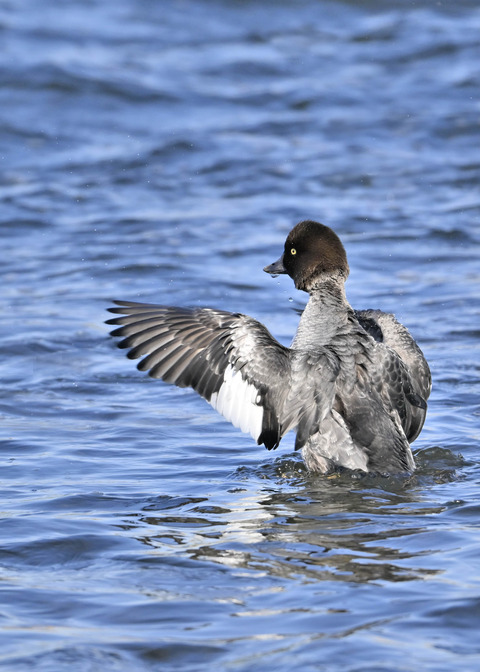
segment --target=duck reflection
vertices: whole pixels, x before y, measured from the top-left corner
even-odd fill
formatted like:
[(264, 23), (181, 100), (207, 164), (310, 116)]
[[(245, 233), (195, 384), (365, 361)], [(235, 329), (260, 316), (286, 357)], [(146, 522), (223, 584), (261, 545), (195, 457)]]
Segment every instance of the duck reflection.
[(454, 478), (459, 459), (447, 451), (433, 449), (437, 457), (437, 468), (423, 469), (408, 478), (383, 478), (343, 473), (330, 478), (309, 476), (302, 464), (295, 460), (280, 460), (256, 469), (238, 469), (220, 503), (204, 498), (170, 498), (150, 502), (139, 515), (138, 523), (149, 531), (141, 537), (142, 541), (163, 554), (180, 552), (190, 559), (217, 563), (240, 570), (251, 570), (274, 577), (302, 578), (306, 581), (336, 581), (362, 583), (379, 581), (396, 582), (427, 577), (439, 573), (434, 561), (436, 549), (430, 533), (432, 517), (441, 513), (446, 506), (435, 505), (425, 499), (425, 479)]

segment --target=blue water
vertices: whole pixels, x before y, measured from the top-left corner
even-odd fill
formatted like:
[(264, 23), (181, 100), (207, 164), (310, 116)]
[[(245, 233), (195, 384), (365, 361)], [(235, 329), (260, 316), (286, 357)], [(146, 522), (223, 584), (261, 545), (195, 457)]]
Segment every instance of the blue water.
[[(480, 115), (480, 8), (477, 2), (332, 2), (308, 0), (258, 3), (211, 0), (49, 2), (0, 1), (0, 234), (2, 265), (0, 344), (1, 519), (0, 530), (0, 668), (12, 671), (189, 671), (447, 672), (479, 668), (480, 564), (480, 357)], [(108, 336), (106, 308), (114, 298), (217, 307), (258, 317), (284, 344), (291, 340), (305, 299), (285, 276), (272, 281), (261, 269), (279, 256), (287, 230), (304, 217), (330, 224), (344, 240), (352, 272), (346, 290), (353, 306), (393, 311), (417, 338), (431, 365), (434, 383), (426, 425), (414, 448), (418, 469), (410, 478), (308, 475), (289, 436), (270, 454), (223, 420), (191, 391), (174, 389), (140, 374)]]

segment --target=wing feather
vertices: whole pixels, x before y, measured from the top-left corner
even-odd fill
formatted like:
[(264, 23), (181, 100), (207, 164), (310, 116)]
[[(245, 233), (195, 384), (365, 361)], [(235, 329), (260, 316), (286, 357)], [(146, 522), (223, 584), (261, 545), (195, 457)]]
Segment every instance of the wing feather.
[(405, 326), (400, 323), (392, 314), (383, 312), (379, 310), (365, 310), (354, 313), (364, 329), (378, 342), (383, 343), (390, 352), (389, 363), (385, 370), (385, 376), (384, 383), (388, 388), (393, 407), (397, 409), (401, 425), (410, 444), (418, 437), (425, 421), (427, 409), (427, 401), (431, 392), (432, 380), (430, 370), (422, 351)]
[(131, 349), (127, 354), (130, 359), (142, 358), (137, 366), (140, 371), (148, 371), (151, 376), (182, 387), (192, 387), (228, 420), (245, 432), (250, 433), (259, 444), (264, 443), (268, 449), (276, 448), (287, 428), (283, 416), (290, 372), (290, 350), (276, 341), (261, 323), (245, 315), (205, 308), (178, 308), (131, 302), (115, 302), (116, 306), (108, 310), (118, 316), (106, 322), (118, 327), (111, 332), (113, 336), (122, 338), (118, 347)]

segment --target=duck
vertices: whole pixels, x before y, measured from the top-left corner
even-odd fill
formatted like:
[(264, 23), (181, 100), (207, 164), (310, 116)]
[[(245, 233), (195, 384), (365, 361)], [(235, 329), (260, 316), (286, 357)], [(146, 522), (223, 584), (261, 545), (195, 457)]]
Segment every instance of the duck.
[(338, 235), (326, 225), (310, 220), (299, 222), (288, 234), (280, 258), (262, 269), (274, 277), (282, 273), (290, 276), (296, 288), (310, 295), (289, 348), (274, 338), (262, 323), (245, 314), (204, 307), (178, 307), (118, 300), (107, 310), (117, 315), (106, 322), (117, 327), (110, 334), (120, 339), (118, 347), (128, 349), (127, 358), (140, 360), (136, 368), (177, 387), (191, 387), (228, 421), (269, 450), (276, 449), (288, 431), (296, 431), (295, 450), (299, 450), (308, 471), (323, 474), (344, 470), (385, 474), (411, 473), (416, 468), (410, 444), (419, 436), (424, 424), (432, 382), (429, 366), (420, 348), (408, 331), (393, 315), (376, 309), (354, 310), (346, 299), (345, 283), (350, 273), (346, 252)]

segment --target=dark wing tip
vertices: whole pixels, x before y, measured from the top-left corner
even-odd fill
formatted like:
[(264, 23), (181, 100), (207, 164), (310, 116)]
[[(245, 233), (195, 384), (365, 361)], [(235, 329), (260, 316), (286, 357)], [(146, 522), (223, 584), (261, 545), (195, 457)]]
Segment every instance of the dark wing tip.
[(146, 312), (150, 312), (160, 310), (164, 310), (168, 307), (162, 304), (156, 304), (122, 300), (111, 300), (114, 306), (107, 308), (107, 311), (112, 313), (125, 315), (128, 314), (134, 314)]
[[(127, 307), (132, 307), (144, 305), (150, 305), (141, 302), (137, 302), (125, 300), (111, 300), (111, 302), (116, 305), (114, 306)], [(107, 309), (110, 310), (112, 309)]]
[(279, 431), (274, 429), (264, 429), (258, 438), (257, 445), (264, 444), (267, 450), (274, 450), (279, 446), (281, 439), (279, 435)]
[(137, 305), (136, 303), (127, 301), (112, 300), (111, 302), (115, 305), (106, 309), (109, 312), (119, 314), (125, 314), (125, 308), (131, 307)]
[[(110, 332), (110, 336), (111, 335), (115, 337), (119, 337), (123, 335), (123, 327), (118, 327), (120, 328), (115, 329)], [(115, 319), (110, 319), (105, 322), (106, 324), (113, 325), (117, 325), (120, 323)], [(123, 347), (121, 346), (119, 345), (119, 347)]]

